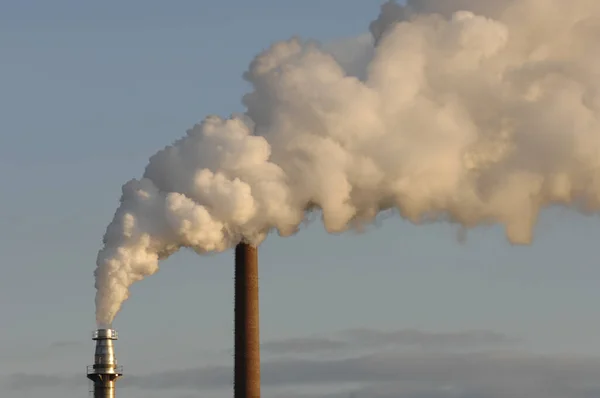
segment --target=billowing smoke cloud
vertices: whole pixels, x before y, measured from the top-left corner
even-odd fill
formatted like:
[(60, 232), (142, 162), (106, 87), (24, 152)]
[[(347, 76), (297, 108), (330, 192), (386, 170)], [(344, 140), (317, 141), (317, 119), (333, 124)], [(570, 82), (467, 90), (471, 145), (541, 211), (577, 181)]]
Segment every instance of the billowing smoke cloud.
[(98, 255), (96, 275), (98, 324), (110, 324), (127, 296), (130, 285), (157, 271), (159, 260), (186, 246), (200, 253), (225, 250), (244, 238), (258, 245), (272, 229), (285, 236), (295, 233), (309, 209), (320, 209), (326, 230), (337, 233), (370, 221), (383, 209), (397, 209), (401, 216), (415, 223), (442, 220), (458, 223), (466, 228), (488, 223), (504, 224), (510, 243), (529, 244), (538, 213), (545, 205), (564, 204), (587, 212), (600, 209), (600, 1), (594, 0), (409, 0), (407, 7), (386, 2), (378, 19), (369, 26), (378, 43), (363, 80), (347, 73), (334, 57), (314, 43), (293, 39), (275, 44), (254, 59), (245, 75), (254, 90), (243, 98), (247, 113), (226, 119), (210, 116), (186, 133), (185, 137), (152, 156), (142, 179), (125, 183), (120, 206), (104, 237), (104, 247)]

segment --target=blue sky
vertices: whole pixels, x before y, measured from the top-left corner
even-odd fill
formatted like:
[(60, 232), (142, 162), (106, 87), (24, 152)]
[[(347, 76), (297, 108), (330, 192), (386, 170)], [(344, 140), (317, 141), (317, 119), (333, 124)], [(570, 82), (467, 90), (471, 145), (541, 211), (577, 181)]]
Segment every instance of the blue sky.
[[(94, 326), (93, 270), (102, 235), (116, 208), (122, 183), (141, 174), (149, 156), (185, 133), (187, 129), (210, 113), (225, 116), (243, 109), (239, 99), (249, 89), (241, 77), (253, 56), (273, 42), (297, 35), (326, 42), (364, 34), (379, 11), (379, 3), (365, 0), (292, 1), (256, 0), (251, 7), (243, 1), (156, 1), (100, 2), (30, 1), (0, 3), (0, 128), (0, 179), (5, 193), (0, 196), (0, 249), (3, 273), (0, 282), (0, 373), (6, 376), (0, 384), (0, 394), (15, 397), (35, 396), (36, 390), (14, 388), (12, 374), (73, 375), (82, 379), (83, 386), (71, 387), (68, 394), (52, 384), (47, 396), (73, 397), (85, 394), (85, 365), (91, 363), (93, 350), (90, 333)], [(597, 265), (600, 225), (597, 216), (584, 217), (562, 208), (544, 212), (532, 247), (510, 247), (499, 227), (471, 230), (465, 243), (458, 243), (456, 227), (445, 225), (415, 226), (393, 217), (363, 234), (327, 235), (317, 220), (292, 239), (270, 237), (261, 248), (261, 333), (263, 341), (331, 335), (350, 329), (365, 328), (373, 332), (412, 329), (440, 334), (480, 329), (519, 338), (518, 352), (565, 355), (589, 353), (600, 356), (600, 323), (597, 316), (599, 269)], [(231, 363), (233, 313), (232, 252), (202, 257), (183, 251), (163, 262), (160, 273), (134, 286), (131, 295), (115, 323), (120, 335), (117, 356), (129, 375)], [(226, 396), (228, 389), (206, 395)], [(141, 392), (131, 387), (127, 397)], [(190, 396), (176, 390), (174, 397)]]

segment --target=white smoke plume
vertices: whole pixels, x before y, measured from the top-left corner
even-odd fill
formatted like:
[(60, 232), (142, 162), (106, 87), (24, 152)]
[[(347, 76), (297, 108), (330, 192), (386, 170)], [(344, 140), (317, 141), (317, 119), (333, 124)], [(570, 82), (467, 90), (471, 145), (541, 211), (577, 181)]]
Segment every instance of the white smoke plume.
[(245, 75), (254, 90), (243, 98), (247, 113), (224, 119), (212, 115), (187, 132), (186, 136), (152, 156), (142, 179), (126, 182), (119, 207), (104, 237), (104, 246), (97, 257), (96, 282), (97, 323), (109, 326), (126, 298), (131, 284), (157, 272), (159, 260), (186, 246), (200, 253), (226, 250), (243, 238), (258, 245), (272, 229), (285, 236), (294, 235), (309, 209), (321, 209), (325, 229), (336, 233), (369, 222), (383, 209), (396, 209), (402, 217), (415, 223), (442, 220), (456, 223), (465, 228), (491, 223), (503, 224), (510, 243), (529, 244), (540, 209), (557, 203), (588, 212), (600, 209), (600, 0), (409, 0), (405, 7), (389, 1), (369, 28), (378, 43), (362, 79), (346, 72), (333, 56), (314, 43), (295, 38), (277, 43), (254, 59)]

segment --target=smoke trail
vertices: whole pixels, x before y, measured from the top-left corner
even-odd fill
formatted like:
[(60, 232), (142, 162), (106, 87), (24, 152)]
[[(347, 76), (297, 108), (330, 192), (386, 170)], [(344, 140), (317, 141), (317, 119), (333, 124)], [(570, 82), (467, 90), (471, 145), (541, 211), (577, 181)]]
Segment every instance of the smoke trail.
[(395, 208), (405, 218), (413, 222), (447, 220), (467, 228), (486, 223), (503, 223), (510, 243), (528, 244), (540, 209), (551, 204), (564, 204), (587, 212), (600, 209), (600, 3), (596, 0), (519, 0), (509, 1), (455, 0), (410, 0), (405, 7), (388, 1), (370, 29), (378, 43), (362, 80), (346, 73), (334, 57), (311, 42), (293, 39), (275, 44), (253, 60), (245, 76), (254, 89), (242, 99), (248, 112), (227, 119), (211, 116), (187, 132), (186, 136), (152, 156), (142, 179), (125, 183), (120, 205), (104, 237), (104, 245), (97, 258), (96, 283), (97, 323), (110, 324), (128, 295), (130, 285), (157, 271), (159, 261), (185, 246), (201, 253), (228, 249), (243, 237), (258, 245), (273, 228), (286, 237), (296, 232), (308, 209), (321, 208), (324, 225), (329, 232), (343, 231), (371, 220), (383, 209)]

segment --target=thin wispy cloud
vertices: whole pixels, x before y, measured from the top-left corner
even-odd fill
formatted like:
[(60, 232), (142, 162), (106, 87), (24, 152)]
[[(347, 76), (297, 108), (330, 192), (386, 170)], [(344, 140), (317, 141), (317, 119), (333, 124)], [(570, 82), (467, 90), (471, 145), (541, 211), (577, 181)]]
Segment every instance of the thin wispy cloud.
[(52, 343), (50, 346), (51, 349), (74, 348), (82, 347), (88, 345), (89, 347), (89, 342), (77, 341), (59, 341)]
[(349, 350), (356, 348), (413, 347), (428, 349), (460, 349), (487, 346), (501, 346), (519, 343), (521, 340), (501, 333), (483, 330), (474, 330), (454, 332), (433, 332), (410, 329), (386, 331), (362, 328), (347, 330), (330, 337), (322, 337), (316, 336), (301, 338), (291, 338), (268, 342), (262, 345), (263, 352), (277, 354), (302, 354), (319, 353), (332, 351)]
[(261, 345), (262, 350), (267, 353), (281, 354), (300, 353), (309, 353), (329, 351), (335, 351), (347, 348), (349, 341), (335, 340), (336, 339), (317, 337), (307, 337), (303, 338), (295, 338), (285, 339), (267, 342)]
[(383, 331), (371, 329), (353, 329), (342, 333), (351, 341), (359, 342), (373, 346), (391, 344), (402, 345), (439, 347), (462, 347), (512, 344), (520, 342), (522, 340), (501, 333), (485, 330), (471, 330), (455, 332), (434, 332), (411, 329), (406, 329), (394, 331)]

